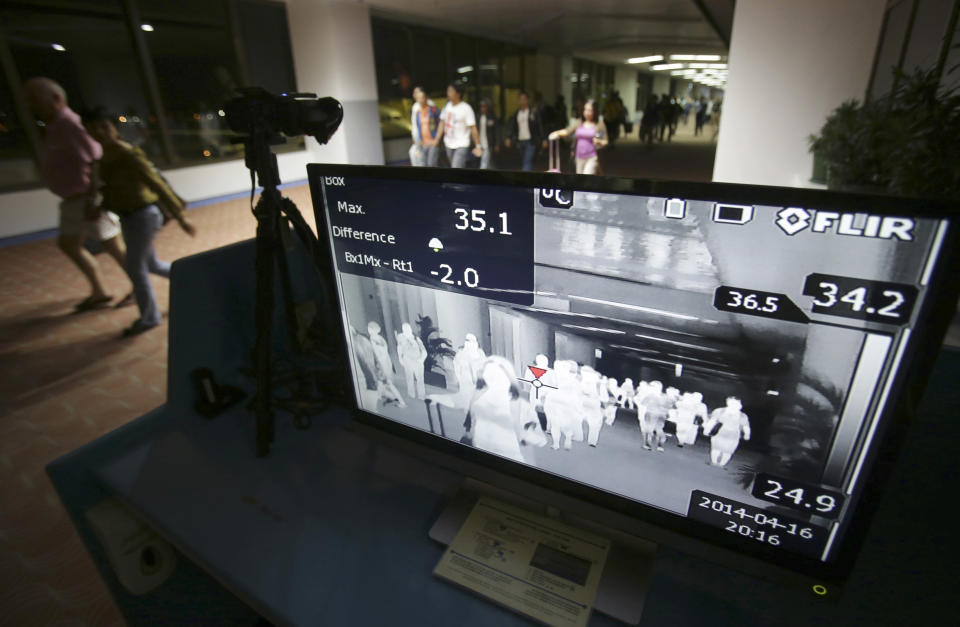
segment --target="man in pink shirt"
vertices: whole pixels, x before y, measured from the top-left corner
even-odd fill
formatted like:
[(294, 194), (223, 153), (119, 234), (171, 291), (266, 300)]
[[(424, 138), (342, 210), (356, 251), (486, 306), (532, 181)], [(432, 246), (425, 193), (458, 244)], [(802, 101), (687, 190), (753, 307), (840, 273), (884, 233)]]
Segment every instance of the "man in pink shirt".
[(66, 93), (60, 85), (48, 78), (36, 77), (26, 82), (25, 89), (30, 105), (36, 115), (45, 124), (44, 151), (41, 160), (41, 172), (50, 190), (61, 197), (58, 247), (74, 262), (91, 284), (92, 294), (76, 306), (79, 311), (105, 306), (113, 299), (104, 289), (97, 260), (82, 246), (86, 236), (93, 236), (100, 240), (105, 250), (123, 267), (125, 258), (125, 247), (120, 231), (118, 219), (114, 214), (99, 211), (98, 161), (102, 155), (102, 147), (87, 134), (77, 114), (68, 107)]

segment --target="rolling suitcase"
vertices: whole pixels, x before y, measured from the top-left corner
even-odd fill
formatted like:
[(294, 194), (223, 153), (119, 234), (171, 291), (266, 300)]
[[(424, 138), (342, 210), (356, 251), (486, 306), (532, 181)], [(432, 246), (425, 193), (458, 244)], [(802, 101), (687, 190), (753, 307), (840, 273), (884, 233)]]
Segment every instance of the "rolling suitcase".
[(549, 163), (547, 172), (557, 173), (561, 173), (560, 146), (560, 140), (549, 140)]
[(446, 437), (440, 405), (433, 403), (429, 398), (424, 400), (428, 420), (431, 433), (436, 433), (430, 405), (436, 406), (437, 418), (437, 424), (441, 436)]

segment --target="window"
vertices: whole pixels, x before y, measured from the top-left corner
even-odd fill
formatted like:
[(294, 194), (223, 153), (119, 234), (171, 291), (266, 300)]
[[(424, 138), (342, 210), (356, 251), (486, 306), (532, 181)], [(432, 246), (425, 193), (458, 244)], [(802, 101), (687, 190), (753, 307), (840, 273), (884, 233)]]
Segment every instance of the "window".
[(504, 116), (511, 116), (518, 108), (519, 93), (523, 88), (524, 63), (522, 50), (514, 46), (504, 46), (502, 71), (504, 96), (503, 98)]
[[(452, 72), (448, 69), (445, 40), (441, 33), (428, 29), (420, 29), (410, 28), (413, 63), (413, 84), (422, 86), (431, 99), (445, 99), (445, 90)], [(379, 48), (379, 42), (374, 40), (375, 49)], [(378, 76), (381, 70), (378, 63), (377, 68)]]
[[(22, 82), (36, 76), (46, 76), (60, 83), (67, 92), (69, 107), (80, 113), (84, 108), (103, 107), (117, 117), (117, 125), (124, 139), (144, 149), (151, 158), (161, 162), (165, 161), (158, 135), (157, 121), (153, 110), (146, 99), (129, 31), (119, 14), (94, 16), (39, 12), (12, 8), (3, 12), (3, 26), (12, 57)], [(38, 182), (36, 178), (22, 182)]]
[(428, 97), (441, 109), (446, 103), (446, 88), (451, 81), (459, 81), (464, 87), (464, 98), (477, 111), (481, 97), (490, 99), (495, 114), (502, 118), (517, 109), (517, 95), (524, 85), (524, 56), (530, 53), (529, 49), (456, 33), (447, 33), (435, 29), (373, 17), (371, 21), (378, 88), (381, 128), (388, 163), (404, 160), (407, 147), (385, 145), (393, 140), (407, 140), (410, 135), (410, 116), (412, 104), (412, 88), (418, 85), (423, 87)]
[(501, 101), (501, 86), (500, 65), (501, 45), (494, 42), (480, 41), (478, 47), (478, 55), (479, 65), (477, 69), (477, 76), (480, 99), (485, 98), (491, 102), (493, 114), (501, 119), (504, 117)]
[(374, 47), (375, 65), (377, 69), (377, 77), (379, 108), (382, 135), (384, 139), (410, 136), (411, 130), (410, 120), (414, 82), (412, 75), (412, 68), (410, 46), (410, 35), (406, 26), (376, 20), (371, 23), (373, 38), (376, 43)]
[(30, 137), (27, 130), (21, 122), (17, 112), (12, 90), (4, 77), (0, 76), (0, 188), (8, 188), (39, 182), (40, 178), (33, 156)]
[(455, 81), (464, 86), (464, 99), (476, 110), (478, 98), (478, 87), (477, 52), (476, 39), (452, 35), (449, 39), (452, 66), (454, 73), (449, 80)]
[(145, 23), (151, 23), (155, 20), (164, 20), (178, 22), (186, 22), (203, 23), (208, 25), (221, 26), (225, 24), (227, 17), (227, 3), (221, 0), (136, 0), (140, 12), (140, 16)]
[(241, 86), (232, 44), (223, 27), (175, 23), (152, 19), (153, 31), (146, 33), (146, 40), (158, 84), (163, 86), (161, 97), (164, 110), (164, 116), (174, 152), (178, 161), (187, 164), (217, 157), (242, 157), (242, 146), (233, 143), (225, 120), (221, 113), (223, 104), (235, 96), (237, 87)]
[(259, 86), (273, 93), (293, 92), (297, 90), (292, 54), (292, 46), (289, 33), (285, 8), (273, 2), (265, 2), (258, 0), (242, 0), (237, 3), (240, 38), (243, 44), (243, 58), (247, 71), (246, 84)]
[[(42, 133), (26, 106), (22, 83), (33, 76), (48, 76), (62, 85), (67, 92), (69, 105), (78, 112), (85, 107), (102, 106), (115, 115), (122, 138), (142, 148), (156, 164), (169, 167), (243, 156), (241, 147), (233, 143), (220, 110), (239, 85), (258, 84), (273, 92), (296, 91), (285, 4), (266, 0), (9, 0), (0, 5), (0, 53), (13, 61), (0, 72), (0, 190), (40, 184), (36, 164)], [(287, 149), (303, 147), (301, 139), (287, 144)]]

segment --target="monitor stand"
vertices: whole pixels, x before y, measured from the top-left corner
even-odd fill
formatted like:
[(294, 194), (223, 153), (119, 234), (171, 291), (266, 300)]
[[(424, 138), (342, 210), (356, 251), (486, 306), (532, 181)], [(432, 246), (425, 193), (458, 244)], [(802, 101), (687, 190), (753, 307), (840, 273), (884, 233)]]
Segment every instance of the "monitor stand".
[[(594, 604), (594, 609), (633, 626), (639, 623), (651, 577), (656, 544), (639, 538), (632, 538), (629, 546), (621, 542), (613, 542), (602, 574)], [(430, 538), (444, 545), (449, 545), (459, 531), (480, 495), (489, 496), (550, 518), (563, 519), (560, 511), (519, 495), (467, 477), (457, 493), (449, 502), (429, 531)], [(590, 529), (595, 532), (603, 534), (602, 529)]]

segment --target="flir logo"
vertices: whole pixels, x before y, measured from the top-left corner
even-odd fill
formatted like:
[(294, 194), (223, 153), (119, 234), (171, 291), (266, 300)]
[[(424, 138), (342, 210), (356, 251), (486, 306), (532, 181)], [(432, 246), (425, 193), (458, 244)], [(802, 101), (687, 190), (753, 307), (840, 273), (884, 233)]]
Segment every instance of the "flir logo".
[(328, 176), (324, 177), (324, 181), (325, 185), (330, 186), (345, 186), (344, 177)]
[(559, 208), (566, 209), (572, 207), (574, 199), (574, 193), (572, 190), (552, 189), (541, 188), (539, 191), (540, 204), (545, 207)]
[(795, 207), (789, 207), (778, 212), (775, 224), (788, 235), (792, 236), (807, 229), (815, 233), (833, 232), (840, 235), (859, 237), (887, 239), (897, 239), (903, 241), (913, 241), (914, 220), (908, 218), (822, 211), (812, 211)]

